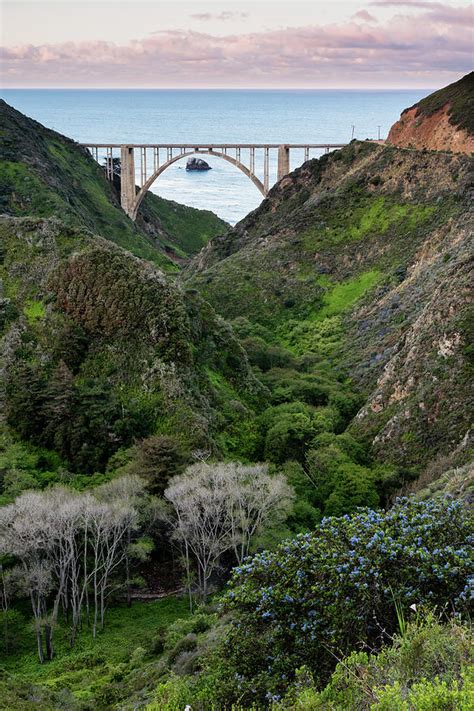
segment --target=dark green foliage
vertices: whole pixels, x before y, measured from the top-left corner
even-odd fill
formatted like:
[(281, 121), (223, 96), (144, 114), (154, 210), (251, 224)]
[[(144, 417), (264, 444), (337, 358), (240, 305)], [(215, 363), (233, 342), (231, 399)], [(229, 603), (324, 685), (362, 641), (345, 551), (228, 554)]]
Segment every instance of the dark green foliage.
[(398, 628), (396, 605), (406, 614), (411, 603), (456, 607), (462, 611), (470, 594), (468, 580), (473, 560), (469, 541), (473, 531), (470, 515), (459, 502), (420, 502), (401, 500), (387, 513), (364, 510), (350, 516), (325, 518), (314, 534), (307, 534), (280, 545), (277, 551), (260, 553), (235, 571), (227, 598), (227, 606), (234, 614), (233, 630), (225, 644), (226, 668), (221, 668), (224, 678), (234, 689), (226, 701), (239, 698), (244, 705), (256, 700), (265, 701), (267, 693), (280, 695), (288, 686), (297, 668), (306, 665), (319, 681), (324, 680), (334, 666), (334, 657), (346, 653), (364, 641), (373, 648)]
[(289, 516), (286, 523), (291, 532), (296, 533), (304, 532), (316, 529), (321, 520), (322, 516), (320, 508), (320, 502), (315, 484), (308, 472), (299, 462), (293, 462), (289, 461), (280, 467), (280, 471), (284, 474), (289, 484), (293, 487), (296, 496), (292, 511)]
[(265, 458), (272, 462), (281, 463), (287, 460), (303, 461), (308, 446), (315, 436), (324, 431), (332, 430), (336, 413), (328, 408), (314, 408), (304, 403), (298, 402), (291, 402), (266, 409), (260, 419), (262, 427), (265, 433), (265, 439), (264, 450)]
[(133, 401), (122, 404), (110, 384), (101, 380), (89, 378), (75, 382), (71, 373), (61, 362), (48, 379), (46, 369), (21, 362), (8, 373), (6, 392), (6, 414), (8, 424), (25, 439), (56, 451), (75, 471), (92, 472), (103, 469), (112, 453), (120, 447), (131, 443), (134, 438), (146, 435), (153, 424), (152, 412), (147, 413), (146, 407), (134, 408)]
[(315, 448), (308, 452), (306, 462), (308, 473), (315, 486), (314, 503), (327, 515), (339, 515), (353, 511), (360, 505), (376, 506), (379, 502), (379, 495), (377, 491), (377, 475), (375, 469), (363, 466), (360, 462), (365, 460), (363, 447), (348, 435), (331, 436), (329, 432), (317, 438), (314, 442)]
[(176, 437), (164, 435), (153, 435), (138, 442), (130, 453), (131, 461), (126, 467), (127, 473), (139, 475), (147, 481), (147, 488), (152, 494), (162, 496), (170, 478), (181, 473), (186, 465), (190, 462), (189, 455), (184, 451), (181, 443)]
[[(54, 222), (8, 219), (0, 227), (5, 252), (0, 274), (19, 316), (9, 324), (10, 351), (5, 371), (6, 389), (5, 411), (9, 425), (26, 440), (56, 451), (75, 473), (104, 471), (112, 454), (154, 434), (172, 438), (177, 448), (171, 459), (182, 449), (206, 448), (248, 456), (257, 448), (249, 426), (254, 408), (261, 400), (265, 390), (252, 373), (245, 354), (232, 331), (195, 292), (186, 297), (155, 268), (103, 240)], [(165, 464), (155, 486), (162, 491)], [(15, 273), (23, 275), (20, 281), (11, 278)]]

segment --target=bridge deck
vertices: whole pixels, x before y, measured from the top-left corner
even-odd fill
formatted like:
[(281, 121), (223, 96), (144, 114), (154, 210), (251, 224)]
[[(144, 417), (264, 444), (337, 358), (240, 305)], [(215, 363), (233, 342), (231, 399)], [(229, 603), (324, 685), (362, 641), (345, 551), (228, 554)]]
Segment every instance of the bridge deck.
[(201, 142), (203, 143), (192, 143), (188, 144), (182, 143), (146, 143), (138, 144), (128, 143), (124, 144), (110, 143), (99, 143), (89, 142), (78, 144), (85, 147), (110, 148), (120, 148), (123, 144), (131, 148), (180, 148), (187, 149), (204, 148), (208, 149), (213, 148), (221, 149), (230, 148), (253, 148), (257, 149), (268, 148), (276, 149), (283, 145), (287, 148), (343, 148), (348, 143), (341, 143), (333, 144), (329, 143), (311, 144), (307, 143), (295, 144), (258, 144), (230, 143), (222, 144)]

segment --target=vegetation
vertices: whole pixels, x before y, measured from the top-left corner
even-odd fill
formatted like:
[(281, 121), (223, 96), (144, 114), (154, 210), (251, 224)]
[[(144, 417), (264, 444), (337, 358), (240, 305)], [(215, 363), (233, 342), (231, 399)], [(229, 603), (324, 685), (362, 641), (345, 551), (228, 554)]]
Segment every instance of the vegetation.
[(163, 241), (168, 237), (167, 246), (178, 255), (185, 258), (197, 254), (201, 248), (205, 246), (210, 239), (227, 231), (229, 226), (215, 214), (206, 210), (198, 210), (160, 197), (149, 192), (145, 197), (144, 202), (140, 209), (145, 211), (144, 220), (150, 221), (148, 214), (158, 222), (164, 230)]
[(354, 652), (347, 658), (339, 662), (326, 687), (320, 692), (315, 688), (311, 673), (305, 667), (298, 670), (294, 685), (281, 704), (282, 708), (300, 710), (352, 708), (375, 711), (458, 711), (467, 710), (471, 705), (473, 689), (471, 644), (472, 638), (469, 628), (453, 620), (446, 624), (432, 614), (425, 615), (416, 609), (410, 611), (410, 620), (402, 632), (395, 633), (390, 645), (377, 654)]
[[(167, 711), (222, 709), (395, 709), (401, 711), (468, 708), (473, 681), (469, 673), (469, 604), (472, 600), (472, 517), (468, 505), (472, 474), (469, 464), (469, 386), (472, 375), (468, 202), (470, 161), (467, 157), (406, 151), (359, 142), (303, 166), (275, 187), (260, 207), (232, 230), (212, 215), (147, 196), (133, 225), (118, 207), (118, 173), (111, 184), (85, 151), (1, 104), (4, 135), (0, 173), (5, 215), (0, 221), (0, 545), (1, 699), (8, 709), (140, 709)], [(176, 277), (180, 265), (211, 239), (205, 250)]]
[[(466, 610), (472, 585), (469, 580), (471, 524), (461, 504), (446, 502), (439, 504), (402, 501), (386, 514), (364, 509), (351, 517), (329, 518), (313, 533), (282, 544), (275, 552), (258, 554), (235, 571), (224, 605), (233, 612), (230, 627), (216, 649), (210, 650), (200, 643), (201, 659), (194, 663), (194, 673), (179, 677), (172, 674), (157, 687), (152, 708), (174, 711), (190, 703), (202, 710), (214, 703), (217, 709), (234, 703), (236, 708), (353, 709), (454, 709), (462, 709), (471, 696), (472, 676), (468, 668), (472, 656), (472, 633), (465, 623), (447, 617), (453, 603), (459, 611)], [(438, 603), (437, 614), (426, 611)]]
[(191, 599), (190, 558), (194, 558), (197, 567), (198, 589), (203, 601), (207, 598), (209, 581), (225, 553), (232, 552), (237, 563), (241, 564), (248, 555), (255, 540), (278, 522), (284, 521), (291, 505), (292, 492), (282, 475), (269, 476), (265, 466), (245, 466), (235, 463), (209, 465), (204, 463), (193, 466), (171, 480), (164, 496), (172, 504), (175, 514), (172, 524), (172, 536), (182, 545), (188, 579), (189, 593)]
[(281, 544), (275, 552), (258, 554), (234, 572), (227, 601), (235, 620), (226, 648), (226, 693), (250, 702), (254, 699), (264, 700), (268, 693), (281, 696), (297, 668), (306, 665), (323, 682), (333, 666), (334, 655), (347, 653), (362, 641), (373, 647), (386, 634), (394, 633), (397, 624), (395, 602), (405, 611), (411, 604), (463, 608), (471, 590), (468, 581), (472, 552), (469, 542), (472, 531), (469, 517), (460, 503), (429, 503), (401, 501), (386, 513), (370, 510), (343, 517), (325, 519), (315, 533), (301, 535), (293, 541)]
[(141, 208), (138, 223), (132, 223), (121, 209), (118, 187), (106, 179), (102, 169), (87, 152), (72, 141), (32, 121), (1, 101), (0, 106), (0, 130), (2, 134), (2, 145), (0, 153), (0, 208), (3, 213), (16, 216), (58, 217), (67, 225), (86, 228), (104, 237), (171, 272), (177, 270), (173, 258), (184, 257), (194, 253), (212, 237), (225, 231), (228, 225), (212, 213), (191, 208), (148, 194)]

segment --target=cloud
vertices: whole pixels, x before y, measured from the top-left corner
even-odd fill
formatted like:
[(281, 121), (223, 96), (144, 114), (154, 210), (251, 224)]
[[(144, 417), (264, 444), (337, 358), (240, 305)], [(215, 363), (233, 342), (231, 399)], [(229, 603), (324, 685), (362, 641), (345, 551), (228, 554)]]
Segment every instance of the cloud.
[(352, 16), (352, 19), (361, 20), (366, 22), (375, 23), (377, 22), (377, 19), (367, 11), (365, 10), (361, 10), (357, 12)]
[(3, 83), (7, 86), (175, 87), (204, 86), (214, 87), (231, 86), (263, 87), (404, 86), (433, 87), (450, 82), (472, 69), (472, 47), (470, 22), (461, 22), (465, 8), (448, 8), (440, 3), (423, 3), (423, 7), (417, 16), (397, 14), (384, 24), (371, 24), (354, 20), (342, 23), (219, 36), (193, 30), (165, 31), (120, 45), (104, 41), (20, 46), (2, 49)]
[(472, 27), (473, 15), (472, 5), (462, 7), (447, 5), (440, 2), (433, 2), (426, 0), (373, 0), (370, 5), (376, 7), (394, 7), (405, 10), (411, 8), (417, 10), (427, 10), (422, 16), (432, 22), (445, 23), (455, 25), (463, 25), (467, 23)]
[(219, 13), (199, 13), (191, 14), (190, 17), (192, 19), (203, 22), (215, 21), (215, 20), (224, 22), (235, 19), (243, 19), (248, 18), (249, 14), (245, 12), (223, 11)]

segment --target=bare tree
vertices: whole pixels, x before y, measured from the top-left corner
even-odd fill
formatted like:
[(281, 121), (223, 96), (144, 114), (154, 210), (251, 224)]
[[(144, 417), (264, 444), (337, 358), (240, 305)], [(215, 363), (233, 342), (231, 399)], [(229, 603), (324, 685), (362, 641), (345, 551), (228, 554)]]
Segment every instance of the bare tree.
[(49, 538), (49, 527), (41, 492), (24, 492), (14, 503), (0, 509), (0, 553), (14, 555), (20, 562), (22, 574), (21, 578), (22, 586), (30, 599), (34, 618), (39, 659), (42, 663), (45, 657), (44, 646), (47, 658), (52, 658), (53, 654), (51, 638), (51, 622), (47, 615), (47, 596), (52, 588), (52, 575), (48, 555), (52, 544)]
[(270, 529), (285, 520), (290, 510), (294, 495), (283, 474), (269, 476), (267, 464), (259, 464), (248, 466), (237, 463), (221, 464), (225, 472), (225, 479), (227, 490), (228, 512), (230, 522), (232, 546), (237, 563), (241, 564), (243, 560), (249, 553), (252, 542), (262, 534), (265, 529)]
[(208, 582), (222, 555), (231, 545), (231, 532), (229, 526), (225, 483), (220, 467), (211, 467), (204, 463), (191, 465), (183, 474), (172, 478), (165, 492), (165, 498), (169, 500), (173, 506), (175, 514), (173, 537), (184, 545), (185, 558), (189, 569), (189, 551), (193, 553), (197, 564), (198, 584), (202, 597), (207, 598)]
[(233, 549), (238, 563), (248, 554), (252, 540), (262, 532), (263, 528), (283, 519), (287, 515), (293, 496), (292, 491), (283, 476), (270, 477), (266, 465), (247, 466), (237, 463), (221, 463), (210, 465), (202, 462), (189, 467), (183, 474), (173, 477), (164, 497), (172, 504), (174, 511), (173, 536), (182, 545), (188, 578), (190, 570), (190, 553), (194, 556), (197, 566), (198, 586), (203, 599), (207, 597), (209, 579), (218, 566), (223, 553)]
[(137, 505), (146, 483), (137, 476), (124, 476), (110, 482), (97, 489), (89, 501), (86, 512), (87, 540), (88, 549), (91, 554), (91, 569), (85, 576), (86, 581), (91, 581), (94, 604), (93, 635), (96, 636), (99, 624), (103, 629), (105, 618), (106, 601), (113, 589), (113, 574), (119, 566), (124, 565), (127, 591), (130, 585), (129, 558), (132, 532), (138, 527), (139, 518)]
[[(0, 509), (0, 554), (13, 555), (20, 563), (23, 588), (30, 598), (36, 629), (38, 654), (41, 661), (54, 657), (53, 634), (61, 605), (67, 616), (70, 608), (72, 613), (71, 644), (74, 643), (81, 621), (82, 609), (85, 603), (89, 619), (89, 588), (92, 593), (94, 603), (93, 634), (97, 633), (98, 624), (104, 626), (107, 599), (117, 586), (114, 576), (122, 564), (125, 565), (127, 585), (129, 580), (129, 552), (132, 531), (138, 527), (138, 504), (145, 484), (137, 477), (122, 477), (89, 493), (82, 494), (59, 486), (43, 492), (24, 492), (13, 503)], [(7, 604), (6, 593), (2, 593), (2, 605)], [(52, 605), (50, 614), (47, 607), (48, 600)]]

